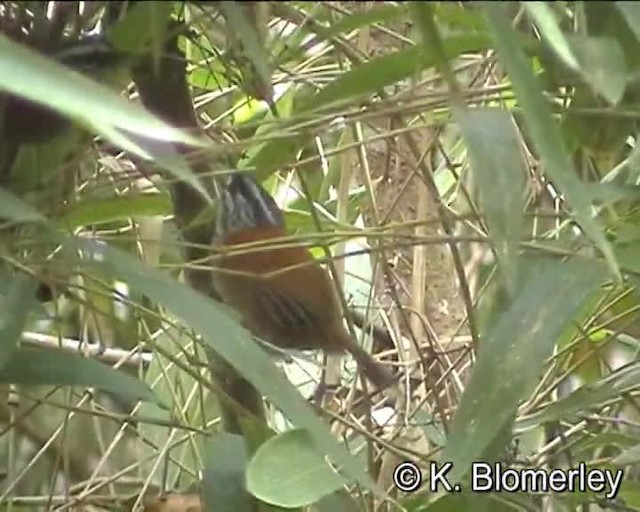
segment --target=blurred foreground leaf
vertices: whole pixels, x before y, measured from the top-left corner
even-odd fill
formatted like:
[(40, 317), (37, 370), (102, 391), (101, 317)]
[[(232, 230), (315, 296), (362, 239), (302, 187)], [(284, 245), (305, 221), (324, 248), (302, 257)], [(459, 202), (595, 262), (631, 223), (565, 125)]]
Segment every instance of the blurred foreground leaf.
[(21, 347), (8, 360), (5, 366), (0, 372), (0, 383), (28, 385), (63, 385), (83, 387), (93, 387), (135, 401), (141, 400), (155, 402), (161, 405), (155, 394), (141, 381), (121, 371), (116, 370), (98, 361), (75, 354), (52, 349), (43, 349), (31, 347)]
[(511, 304), (497, 319), (493, 327), (481, 344), (476, 361), (451, 427), (442, 459), (454, 463), (450, 476), (451, 483), (460, 481), (472, 462), (480, 457), (496, 436), (513, 418), (519, 403), (526, 395), (538, 378), (544, 362), (550, 356), (557, 341), (565, 328), (578, 312), (584, 302), (606, 278), (604, 265), (589, 260), (575, 259), (562, 262), (552, 258), (527, 258), (520, 260), (521, 277)]
[(318, 417), (311, 407), (277, 369), (266, 353), (240, 325), (228, 308), (217, 303), (187, 286), (172, 279), (158, 270), (148, 267), (126, 253), (103, 244), (88, 240), (78, 242), (84, 253), (91, 256), (87, 266), (102, 268), (128, 283), (131, 288), (166, 307), (203, 338), (208, 345), (231, 364), (239, 373), (272, 401), (296, 426), (307, 429), (317, 449), (328, 456), (349, 478), (372, 490), (378, 490), (364, 469), (343, 445), (336, 442), (325, 423)]

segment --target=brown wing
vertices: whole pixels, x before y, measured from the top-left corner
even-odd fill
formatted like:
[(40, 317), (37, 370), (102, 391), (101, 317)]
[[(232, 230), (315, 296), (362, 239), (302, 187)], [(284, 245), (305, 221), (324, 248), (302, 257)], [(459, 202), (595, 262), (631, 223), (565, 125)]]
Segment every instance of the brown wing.
[(257, 299), (264, 314), (268, 316), (274, 328), (279, 331), (293, 334), (302, 333), (312, 333), (318, 331), (318, 320), (317, 316), (298, 300), (272, 287), (266, 286), (259, 286), (255, 291)]

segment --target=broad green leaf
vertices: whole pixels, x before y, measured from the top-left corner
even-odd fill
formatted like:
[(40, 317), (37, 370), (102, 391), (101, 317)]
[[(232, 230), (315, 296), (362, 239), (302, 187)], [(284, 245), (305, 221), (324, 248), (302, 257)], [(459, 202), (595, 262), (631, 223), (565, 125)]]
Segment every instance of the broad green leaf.
[(36, 385), (63, 385), (83, 387), (93, 387), (135, 401), (139, 400), (160, 403), (152, 391), (139, 380), (121, 371), (116, 370), (98, 361), (73, 353), (69, 353), (53, 349), (43, 349), (23, 346), (13, 353), (0, 373), (0, 383), (7, 384)]
[(139, 194), (105, 198), (91, 198), (72, 203), (68, 209), (62, 214), (59, 224), (69, 227), (74, 227), (95, 224), (106, 223), (138, 216), (149, 215), (165, 215), (172, 212), (172, 206), (170, 198), (163, 194)]
[(322, 498), (315, 503), (312, 509), (315, 512), (353, 512), (361, 509), (357, 500), (358, 496), (354, 496), (345, 489), (340, 489)]
[(213, 435), (206, 443), (205, 464), (203, 479), (204, 494), (206, 510), (218, 512), (234, 512), (251, 510), (252, 503), (252, 497), (247, 493), (245, 481), (245, 471), (248, 460), (248, 452), (244, 437), (224, 432), (220, 432)]
[[(177, 484), (178, 476), (183, 470), (182, 460), (179, 460), (180, 454), (176, 456), (176, 452), (182, 447), (177, 446), (172, 450), (166, 464), (158, 468), (153, 457), (157, 453), (158, 447), (163, 446), (174, 431), (175, 418), (172, 412), (171, 402), (167, 401), (168, 407), (161, 407), (154, 403), (142, 402), (136, 411), (135, 417), (138, 422), (139, 437), (141, 444), (140, 449), (141, 469), (151, 482), (166, 485), (171, 488)], [(162, 396), (154, 390), (157, 396), (162, 400)], [(191, 449), (192, 443), (187, 443)], [(154, 353), (153, 364), (156, 358)]]
[(591, 436), (576, 441), (575, 446), (578, 457), (582, 456), (586, 457), (593, 453), (594, 449), (605, 449), (610, 452), (612, 450), (622, 451), (637, 445), (637, 438), (630, 433), (625, 433), (618, 431), (601, 431), (593, 433)]
[(636, 185), (627, 185), (613, 182), (609, 183), (603, 182), (598, 183), (592, 183), (586, 184), (586, 189), (592, 199), (604, 205), (608, 205), (625, 200), (633, 201), (640, 198), (640, 187)]
[(306, 430), (299, 429), (286, 432), (271, 439), (260, 447), (250, 462), (247, 469), (247, 488), (251, 493), (262, 501), (283, 507), (297, 507), (311, 504), (345, 485), (345, 479), (329, 466), (324, 458), (315, 450), (313, 441)]
[(412, 421), (421, 428), (426, 438), (435, 446), (441, 447), (445, 445), (446, 441), (443, 427), (441, 421), (435, 418), (433, 414), (422, 409), (417, 409), (412, 416)]
[(511, 78), (514, 90), (522, 107), (522, 114), (546, 170), (554, 183), (564, 195), (568, 204), (573, 210), (577, 222), (585, 232), (597, 245), (604, 255), (611, 269), (619, 279), (620, 274), (611, 245), (607, 240), (601, 227), (591, 214), (589, 198), (585, 191), (583, 182), (578, 178), (568, 154), (563, 146), (560, 129), (552, 116), (551, 108), (543, 95), (539, 80), (533, 73), (509, 20), (504, 13), (504, 7), (501, 3), (491, 2), (483, 2), (487, 23), (492, 35), (501, 60)]
[(482, 343), (459, 407), (454, 416), (442, 459), (453, 463), (450, 482), (458, 482), (466, 472), (470, 464), (480, 456), (494, 439), (496, 434), (512, 419), (518, 404), (538, 378), (544, 361), (551, 355), (557, 339), (579, 310), (585, 300), (605, 278), (605, 271), (598, 263), (580, 259), (575, 259), (562, 262), (552, 258), (522, 258), (519, 264), (520, 278), (510, 305), (498, 318)]
[(172, 279), (165, 274), (142, 263), (124, 252), (90, 240), (82, 240), (77, 242), (89, 258), (87, 265), (102, 268), (128, 284), (133, 290), (148, 296), (152, 300), (162, 304), (203, 338), (204, 342), (229, 363), (246, 379), (262, 392), (297, 426), (308, 430), (316, 448), (327, 455), (349, 478), (356, 480), (365, 487), (380, 492), (361, 466), (342, 445), (337, 443), (329, 431), (327, 426), (316, 414), (311, 407), (276, 368), (265, 352), (238, 323), (231, 311), (187, 286)]
[(70, 126), (58, 133), (48, 140), (38, 144), (21, 146), (12, 170), (11, 183), (10, 187), (12, 192), (18, 196), (29, 200), (33, 198), (40, 203), (45, 195), (47, 200), (43, 210), (54, 209), (67, 200), (68, 190), (72, 188), (75, 177), (73, 170), (68, 167), (69, 157), (90, 144), (91, 140), (91, 135), (75, 126)]
[[(638, 71), (640, 71), (640, 56), (637, 51), (640, 32), (638, 22), (640, 15), (636, 2), (583, 2), (578, 12), (582, 11), (584, 18), (584, 23), (588, 30), (588, 36), (605, 36), (613, 38), (618, 42), (625, 55), (625, 61), (629, 71), (628, 81), (627, 85), (629, 92), (636, 89), (638, 84)], [(631, 99), (635, 95), (631, 94), (627, 99)], [(580, 29), (577, 33), (584, 33)]]
[(485, 215), (492, 242), (497, 252), (499, 267), (510, 291), (516, 278), (519, 246), (524, 219), (524, 213), (526, 174), (518, 137), (513, 120), (508, 112), (496, 109), (475, 108), (464, 110), (455, 110), (454, 115), (460, 126), (466, 144), (473, 172), (479, 188), (481, 212)]
[(256, 119), (260, 115), (270, 110), (268, 106), (264, 101), (249, 98), (249, 99), (242, 97), (239, 100), (233, 108), (232, 120), (232, 124), (236, 126), (243, 124)]
[(9, 279), (2, 284), (6, 284), (0, 292), (1, 295), (0, 300), (0, 373), (7, 362), (18, 348), (21, 335), (25, 327), (28, 315), (35, 303), (34, 299), (35, 283), (24, 275), (9, 278)]

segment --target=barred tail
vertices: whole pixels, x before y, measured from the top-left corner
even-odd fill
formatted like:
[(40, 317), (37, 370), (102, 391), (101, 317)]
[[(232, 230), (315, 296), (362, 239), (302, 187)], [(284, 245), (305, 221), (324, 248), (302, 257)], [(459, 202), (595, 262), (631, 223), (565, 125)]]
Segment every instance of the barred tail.
[(353, 340), (351, 338), (347, 348), (353, 356), (365, 375), (380, 391), (390, 386), (395, 381), (393, 374), (386, 368), (382, 364), (378, 362), (358, 344)]

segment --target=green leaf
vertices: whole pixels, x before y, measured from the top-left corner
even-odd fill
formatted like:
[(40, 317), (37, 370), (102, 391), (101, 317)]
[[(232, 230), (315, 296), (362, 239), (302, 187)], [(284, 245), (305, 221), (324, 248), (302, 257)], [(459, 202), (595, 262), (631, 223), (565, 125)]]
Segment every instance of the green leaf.
[(409, 7), (414, 26), (418, 29), (422, 42), (422, 48), (425, 53), (433, 55), (435, 66), (443, 80), (449, 86), (450, 98), (456, 105), (461, 100), (458, 89), (457, 81), (451, 67), (445, 46), (437, 24), (435, 18), (434, 10), (431, 2), (411, 2)]
[(453, 462), (450, 481), (457, 483), (466, 472), (470, 464), (480, 456), (494, 439), (496, 433), (511, 421), (519, 403), (539, 376), (544, 361), (551, 355), (556, 342), (567, 325), (578, 312), (584, 301), (605, 278), (605, 272), (601, 265), (587, 260), (577, 259), (562, 262), (551, 258), (523, 258), (519, 265), (521, 273), (515, 295), (508, 309), (501, 314), (480, 347), (477, 358), (458, 409), (453, 419), (442, 460)]
[(140, 194), (106, 198), (92, 198), (72, 203), (70, 207), (61, 217), (59, 223), (67, 227), (73, 227), (112, 222), (137, 216), (156, 215), (165, 215), (172, 212), (172, 206), (170, 198), (164, 194)]
[[(300, 113), (327, 106), (335, 102), (367, 94), (376, 94), (386, 87), (435, 65), (435, 55), (417, 47), (410, 47), (394, 53), (372, 58), (339, 76), (314, 96), (301, 99), (296, 111)], [(305, 132), (301, 134), (291, 132), (279, 126), (278, 131), (273, 133), (275, 139), (265, 144), (246, 162), (246, 167), (256, 167), (262, 176), (280, 167), (294, 157), (297, 151), (311, 141), (311, 135)], [(451, 36), (443, 39), (447, 58), (453, 58), (465, 52), (483, 51), (489, 47), (489, 39), (486, 35), (472, 34), (474, 35)]]
[(640, 380), (640, 364), (635, 362), (617, 369), (594, 384), (584, 385), (564, 397), (552, 402), (543, 409), (525, 417), (519, 419), (516, 424), (517, 429), (527, 429), (541, 424), (569, 418), (577, 413), (582, 413), (587, 410), (602, 407), (607, 401), (625, 394), (638, 387)]
[(566, 66), (576, 72), (580, 70), (579, 64), (573, 52), (572, 48), (561, 30), (552, 7), (547, 2), (533, 1), (524, 3), (525, 8), (528, 10), (543, 38), (549, 45)]
[[(77, 121), (92, 131), (103, 135), (115, 144), (146, 159), (152, 158), (165, 166), (178, 177), (190, 183), (206, 197), (206, 193), (188, 166), (166, 147), (168, 142), (180, 142), (202, 147), (203, 142), (184, 131), (169, 125), (140, 106), (127, 101), (109, 88), (27, 48), (14, 42), (0, 34), (0, 89), (43, 105)], [(165, 143), (158, 146), (158, 140)], [(154, 146), (150, 140), (157, 141)]]
[(351, 494), (345, 489), (341, 489), (325, 496), (316, 502), (313, 507), (313, 512), (353, 512), (361, 509), (357, 499), (358, 497)]
[(36, 385), (63, 385), (83, 387), (93, 387), (135, 401), (139, 400), (159, 403), (157, 398), (147, 386), (137, 379), (127, 374), (112, 368), (98, 361), (72, 353), (65, 353), (60, 350), (29, 347), (20, 347), (8, 360), (5, 366), (0, 372), (0, 383), (7, 384)]
[(0, 218), (1, 218), (19, 223), (40, 222), (46, 222), (46, 218), (22, 199), (5, 189), (0, 186)]
[(524, 219), (524, 213), (526, 174), (518, 137), (512, 117), (505, 110), (478, 108), (460, 111), (456, 109), (454, 115), (459, 124), (468, 149), (471, 166), (479, 187), (481, 211), (485, 214), (492, 242), (496, 250), (499, 265), (510, 291), (516, 278), (519, 246)]
[(4, 56), (0, 63), (0, 88), (12, 93), (48, 107), (64, 115), (76, 119), (99, 133), (103, 133), (103, 125), (118, 128), (159, 140), (181, 142), (188, 144), (200, 144), (200, 142), (185, 132), (164, 122), (137, 105), (126, 101), (110, 89), (39, 54), (0, 35), (0, 52)]
[[(429, 51), (422, 47), (410, 47), (399, 51), (373, 58), (357, 66), (341, 75), (321, 90), (301, 107), (300, 111), (308, 111), (334, 103), (338, 101), (366, 94), (375, 94), (385, 87), (412, 76), (435, 65), (437, 61), (436, 51)], [(481, 51), (487, 49), (489, 45), (489, 39), (486, 35), (473, 34), (461, 36), (457, 35), (443, 38), (444, 51), (447, 58), (452, 59), (464, 53)]]
[(86, 260), (87, 265), (102, 268), (128, 283), (132, 290), (146, 295), (152, 300), (162, 304), (203, 338), (204, 342), (229, 363), (246, 379), (265, 395), (296, 425), (309, 431), (317, 449), (328, 456), (347, 475), (367, 488), (381, 493), (361, 466), (344, 447), (336, 442), (325, 423), (318, 417), (311, 407), (276, 368), (265, 352), (240, 325), (230, 310), (159, 271), (149, 267), (124, 252), (90, 240), (79, 240), (78, 245), (91, 257)]
[(26, 276), (21, 275), (10, 279), (5, 283), (8, 289), (2, 290), (2, 296), (0, 299), (0, 372), (18, 348), (21, 335), (25, 327), (29, 313), (35, 304), (34, 298), (35, 284), (32, 279), (27, 278)]
[(640, 461), (640, 444), (639, 444), (625, 450), (620, 454), (610, 461), (612, 465), (623, 466), (631, 464), (638, 464)]
[(277, 169), (286, 162), (293, 158), (298, 150), (306, 145), (312, 138), (306, 134), (299, 135), (299, 134), (280, 132), (275, 139), (262, 145), (263, 146), (246, 160), (240, 168), (245, 169), (255, 167), (258, 171), (258, 175), (263, 178)]
[[(225, 0), (218, 3), (218, 7), (225, 17), (226, 21), (229, 26), (229, 31), (238, 37), (242, 43), (243, 51), (250, 60), (255, 70), (260, 77), (263, 84), (271, 84), (271, 71), (269, 66), (270, 56), (264, 48), (264, 43), (261, 36), (256, 29), (249, 21), (241, 6), (234, 2)], [(257, 9), (255, 5), (248, 8)], [(260, 23), (267, 20), (256, 20)]]
[(186, 182), (202, 194), (205, 199), (211, 201), (209, 195), (193, 172), (183, 154), (179, 153), (174, 145), (170, 142), (148, 137), (143, 134), (136, 133), (125, 128), (104, 126), (102, 129), (104, 135), (117, 145), (128, 151), (148, 159), (152, 159), (156, 164), (170, 172), (182, 181)]
[(40, 202), (44, 190), (48, 200), (45, 209), (54, 209), (67, 199), (67, 185), (73, 188), (74, 173), (62, 171), (62, 168), (68, 169), (69, 156), (87, 147), (91, 141), (91, 135), (76, 126), (72, 126), (57, 133), (50, 139), (38, 144), (28, 145), (21, 145), (17, 158), (12, 169), (10, 189), (13, 193), (20, 197), (33, 198)]
[(260, 447), (250, 462), (247, 471), (247, 488), (255, 496), (265, 502), (283, 507), (297, 507), (309, 505), (340, 488), (346, 483), (344, 478), (334, 471), (314, 448), (313, 443), (307, 431), (299, 429), (281, 434), (269, 440)]
[[(424, 504), (424, 498), (421, 500), (408, 500), (411, 505), (414, 501), (418, 508), (410, 508), (411, 511), (430, 512), (499, 512), (512, 512), (518, 509), (503, 502), (498, 496), (494, 496), (488, 493), (484, 494), (468, 492), (463, 492), (460, 494), (447, 494), (427, 505)], [(422, 500), (423, 506), (419, 505)]]
[(393, 20), (406, 13), (405, 5), (399, 4), (372, 4), (371, 7), (363, 11), (353, 11), (334, 22), (329, 23), (326, 27), (318, 25), (313, 29), (324, 39), (330, 40), (335, 36), (361, 28), (370, 26), (375, 23), (388, 22)]
[(141, 2), (132, 4), (127, 10), (125, 17), (109, 30), (108, 35), (115, 47), (128, 53), (140, 53), (148, 49), (150, 44), (155, 48), (162, 46), (166, 26), (169, 21), (173, 7), (172, 2)]
[(626, 271), (633, 272), (640, 275), (640, 241), (637, 240), (630, 243), (626, 243), (622, 245), (618, 245), (614, 248), (617, 260), (619, 261), (620, 267)]
[(623, 500), (626, 506), (631, 510), (640, 510), (640, 484), (634, 480), (626, 479), (622, 482), (619, 494), (616, 498)]
[(620, 10), (628, 26), (634, 34), (639, 43), (640, 41), (640, 5), (634, 1), (617, 1), (612, 4)]
[(248, 460), (248, 454), (244, 437), (224, 432), (219, 432), (206, 441), (205, 468), (203, 478), (204, 494), (206, 509), (217, 512), (234, 512), (251, 510), (252, 502), (251, 496), (247, 493), (245, 481), (245, 471)]
[(604, 98), (612, 105), (618, 104), (624, 93), (627, 81), (627, 69), (624, 52), (616, 40), (608, 37), (595, 37), (575, 35), (566, 36), (580, 65), (580, 72), (584, 78), (585, 83), (590, 86), (592, 90)]
[(487, 24), (493, 36), (501, 60), (511, 78), (514, 90), (522, 107), (522, 114), (538, 152), (550, 177), (565, 197), (568, 204), (573, 209), (577, 222), (585, 232), (597, 245), (604, 255), (612, 271), (620, 279), (620, 273), (610, 244), (607, 240), (601, 227), (591, 214), (589, 198), (584, 189), (584, 185), (575, 172), (574, 167), (563, 145), (560, 129), (552, 116), (551, 109), (543, 95), (539, 80), (532, 72), (515, 32), (511, 27), (509, 19), (504, 15), (504, 7), (501, 3), (491, 2), (483, 2)]

